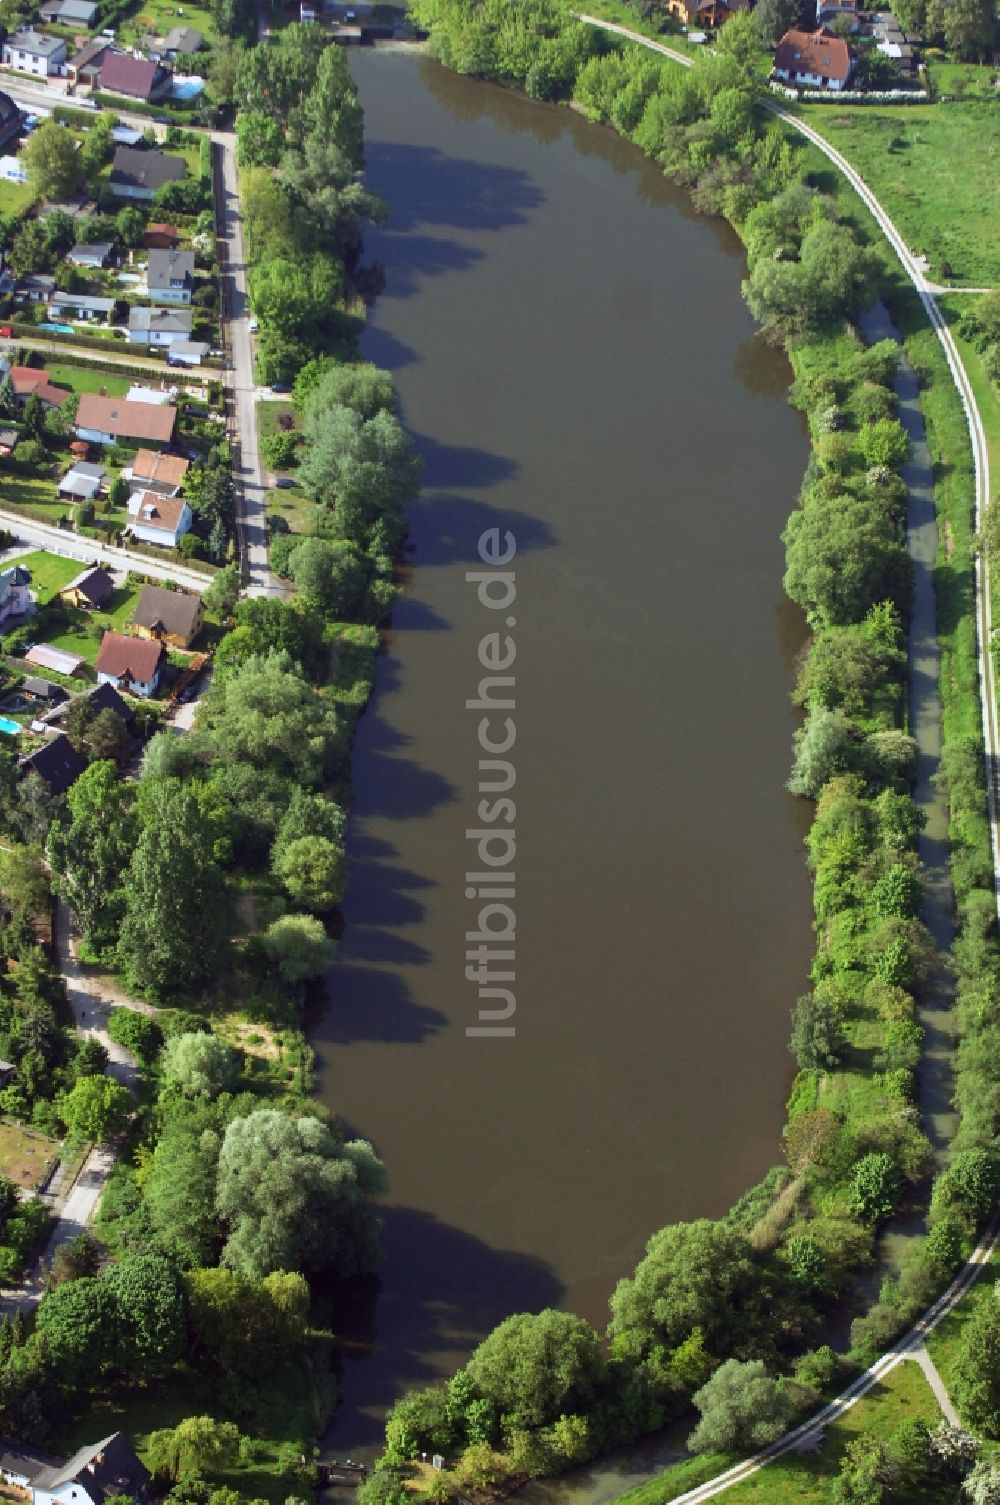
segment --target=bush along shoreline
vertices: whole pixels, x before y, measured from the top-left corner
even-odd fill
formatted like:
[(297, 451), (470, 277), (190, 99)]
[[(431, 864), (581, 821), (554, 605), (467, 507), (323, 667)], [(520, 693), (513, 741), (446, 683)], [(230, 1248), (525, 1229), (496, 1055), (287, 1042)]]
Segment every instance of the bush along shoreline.
[[(384, 1167), (375, 1151), (312, 1098), (312, 1055), (301, 1024), (308, 986), (331, 962), (330, 918), (342, 896), (351, 740), (371, 691), (379, 626), (393, 605), (393, 567), (405, 533), (404, 506), (418, 486), (419, 461), (399, 422), (392, 377), (359, 360), (356, 337), (381, 274), (361, 264), (361, 232), (384, 208), (362, 187), (363, 117), (344, 54), (319, 27), (294, 23), (269, 45), (240, 52), (235, 84), (251, 299), (261, 328), (261, 380), (292, 382), (299, 531), (281, 512), (272, 517), (272, 565), (295, 586), (287, 599), (241, 598), (238, 566), (220, 568), (203, 600), (217, 643), (211, 676), (187, 733), (158, 732), (146, 744), (138, 780), (120, 778), (121, 739), (78, 717), (65, 728), (89, 765), (64, 796), (52, 797), (37, 775), (18, 781), (15, 757), (0, 751), (0, 819), (18, 846), (0, 862), (4, 954), (16, 959), (17, 983), (5, 987), (0, 1029), (18, 1074), (3, 1109), (70, 1138), (115, 1144), (119, 1151), (95, 1229), (59, 1249), (33, 1320), (0, 1326), (0, 1412), (4, 1434), (65, 1453), (121, 1427), (173, 1505), (299, 1504), (316, 1486), (315, 1448), (336, 1403), (333, 1337), (318, 1314), (340, 1282), (368, 1278), (377, 1266)], [(138, 1060), (135, 1093), (103, 1074), (108, 1056), (96, 1040), (77, 1045), (59, 977), (39, 973), (31, 923), (47, 905), (49, 879), (81, 932), (80, 957), (114, 972), (141, 1008), (116, 1007), (108, 1033)]]
[[(625, 135), (689, 190), (699, 210), (726, 216), (744, 240), (749, 264), (743, 294), (766, 339), (785, 345), (796, 375), (790, 398), (808, 417), (813, 453), (785, 533), (787, 594), (804, 609), (812, 634), (800, 662), (794, 696), (804, 715), (788, 788), (816, 804), (808, 841), (817, 941), (810, 991), (793, 1010), (791, 1047), (799, 1068), (788, 1107), (784, 1162), (744, 1195), (725, 1218), (670, 1225), (654, 1234), (634, 1274), (618, 1283), (605, 1336), (570, 1314), (549, 1311), (511, 1317), (491, 1333), (448, 1384), (409, 1392), (389, 1412), (383, 1463), (362, 1490), (362, 1505), (399, 1505), (414, 1497), (404, 1467), (423, 1452), (441, 1451), (450, 1465), (429, 1480), (428, 1499), (492, 1493), (584, 1461), (687, 1412), (694, 1397), (701, 1419), (689, 1442), (707, 1456), (762, 1446), (884, 1348), (928, 1303), (959, 1266), (996, 1204), (1000, 1074), (993, 1058), (998, 969), (976, 671), (968, 442), (946, 367), (870, 225), (817, 168), (812, 152), (763, 109), (762, 43), (751, 16), (737, 15), (722, 30), (712, 55), (685, 69), (579, 23), (559, 0), (533, 0), (512, 10), (501, 0), (412, 0), (411, 13), (444, 66), (573, 107)], [(920, 918), (923, 894), (916, 844), (925, 819), (911, 797), (916, 751), (907, 726), (906, 623), (912, 585), (905, 536), (907, 438), (896, 416), (897, 345), (865, 346), (855, 321), (877, 292), (889, 301), (922, 385), (942, 539), (937, 580), (945, 744), (939, 777), (949, 801), (959, 933), (954, 952), (960, 1030), (955, 1092), (962, 1119), (949, 1167), (938, 1175), (915, 1100), (922, 1041), (915, 996), (941, 960)], [(927, 1237), (911, 1239), (898, 1276), (884, 1279), (877, 1302), (853, 1323), (849, 1355), (836, 1355), (823, 1341), (827, 1320), (855, 1296), (857, 1273), (874, 1266), (879, 1226), (896, 1212), (918, 1214), (929, 1205)]]

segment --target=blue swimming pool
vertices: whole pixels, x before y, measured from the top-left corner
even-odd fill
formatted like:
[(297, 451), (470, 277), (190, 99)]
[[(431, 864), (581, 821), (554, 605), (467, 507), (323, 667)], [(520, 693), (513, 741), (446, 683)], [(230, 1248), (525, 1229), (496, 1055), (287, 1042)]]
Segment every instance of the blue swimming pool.
[(0, 716), (0, 731), (9, 735), (20, 735), (22, 728), (19, 723), (7, 717)]
[(41, 330), (63, 333), (70, 335), (74, 333), (73, 327), (67, 324), (53, 323), (43, 323), (38, 326)]

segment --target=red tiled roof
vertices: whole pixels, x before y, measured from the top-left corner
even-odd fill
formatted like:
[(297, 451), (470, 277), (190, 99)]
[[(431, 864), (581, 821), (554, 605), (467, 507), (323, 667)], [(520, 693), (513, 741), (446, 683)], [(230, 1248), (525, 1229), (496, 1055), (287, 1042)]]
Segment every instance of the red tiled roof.
[(140, 684), (149, 683), (154, 678), (164, 653), (163, 645), (155, 639), (140, 639), (113, 632), (105, 632), (96, 661), (97, 674), (106, 674), (120, 680), (127, 679)]
[(850, 75), (853, 56), (852, 50), (845, 41), (821, 28), (813, 33), (790, 29), (781, 40), (776, 51), (774, 62), (775, 69), (790, 74), (808, 74), (845, 83)]
[(137, 513), (133, 514), (134, 524), (171, 533), (175, 532), (186, 502), (181, 496), (165, 497), (157, 493), (143, 492)]
[(112, 398), (85, 392), (80, 398), (77, 412), (76, 425), (78, 429), (88, 429), (122, 438), (167, 443), (172, 436), (176, 419), (176, 407), (171, 404), (132, 402), (122, 398)]

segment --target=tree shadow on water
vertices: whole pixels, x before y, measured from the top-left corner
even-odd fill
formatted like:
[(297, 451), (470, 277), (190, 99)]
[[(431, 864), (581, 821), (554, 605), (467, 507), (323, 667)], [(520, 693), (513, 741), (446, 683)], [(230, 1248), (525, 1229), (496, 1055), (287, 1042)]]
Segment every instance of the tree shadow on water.
[[(405, 1388), (430, 1383), (458, 1365), (494, 1326), (515, 1311), (538, 1310), (559, 1303), (564, 1287), (545, 1262), (516, 1251), (493, 1248), (475, 1236), (414, 1208), (388, 1207), (384, 1211), (383, 1258), (377, 1282), (330, 1283), (318, 1293), (324, 1315), (331, 1323), (340, 1343), (342, 1400), (324, 1443), (324, 1451), (342, 1452), (376, 1445), (382, 1440), (385, 1412)], [(428, 1360), (427, 1355), (440, 1355), (440, 1369)]]
[(389, 234), (414, 230), (421, 226), (438, 225), (471, 230), (497, 230), (526, 222), (530, 214), (542, 207), (544, 196), (527, 171), (446, 153), (435, 148), (394, 141), (377, 140), (366, 143), (366, 182), (387, 200), (391, 207), (388, 228)]

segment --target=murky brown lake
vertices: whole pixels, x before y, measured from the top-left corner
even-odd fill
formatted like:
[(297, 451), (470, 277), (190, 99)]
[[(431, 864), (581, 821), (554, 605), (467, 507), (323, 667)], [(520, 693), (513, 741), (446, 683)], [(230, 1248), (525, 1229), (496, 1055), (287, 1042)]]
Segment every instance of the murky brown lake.
[[(352, 59), (367, 115), (369, 181), (392, 205), (390, 224), (367, 242), (389, 273), (364, 343), (367, 356), (396, 373), (406, 422), (426, 458), (424, 492), (411, 510), (411, 573), (356, 746), (346, 926), (317, 1037), (323, 1100), (377, 1144), (391, 1171), (381, 1292), (374, 1306), (356, 1314), (333, 1443), (345, 1452), (377, 1441), (385, 1408), (404, 1387), (447, 1371), (494, 1323), (510, 1312), (561, 1303), (604, 1325), (608, 1293), (665, 1221), (719, 1213), (776, 1160), (792, 1064), (786, 1050), (791, 1005), (805, 983), (811, 946), (809, 889), (802, 851), (805, 813), (783, 790), (794, 720), (788, 697), (802, 623), (783, 597), (780, 535), (807, 461), (806, 440), (786, 399), (786, 362), (758, 342), (741, 300), (742, 252), (728, 228), (706, 219), (627, 144), (572, 114), (448, 74), (417, 55), (374, 51)], [(478, 800), (478, 642), (499, 624), (465, 579), (487, 528), (516, 536), (515, 666), (516, 934), (514, 1038), (467, 1038), (478, 1009), (464, 954), (479, 906), (464, 897)]]

